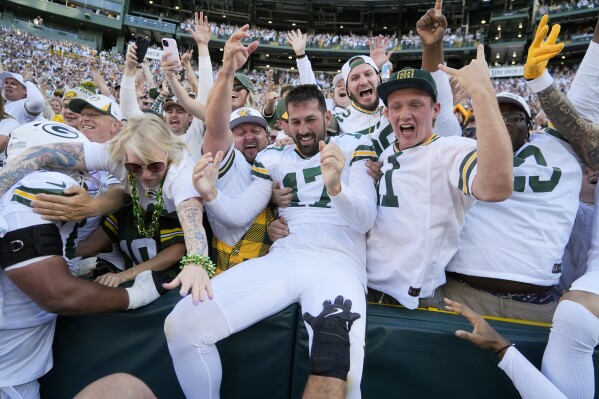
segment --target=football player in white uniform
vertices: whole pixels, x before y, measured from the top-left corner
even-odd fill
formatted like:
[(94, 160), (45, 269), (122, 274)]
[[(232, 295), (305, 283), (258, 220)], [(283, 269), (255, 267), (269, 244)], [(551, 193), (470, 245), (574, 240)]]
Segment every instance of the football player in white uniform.
[[(78, 222), (50, 222), (34, 211), (32, 205), (36, 195), (42, 193), (65, 196), (65, 188), (80, 184), (68, 175), (59, 172), (39, 171), (25, 176), (7, 191), (0, 199), (0, 301), (3, 310), (0, 314), (0, 352), (4, 353), (0, 377), (0, 393), (10, 398), (39, 398), (39, 389), (36, 379), (45, 374), (52, 366), (52, 355), (51, 350), (56, 318), (56, 314), (83, 314), (131, 309), (147, 304), (159, 296), (158, 289), (150, 274), (139, 275), (133, 287), (126, 289), (113, 289), (75, 277), (69, 271), (67, 263), (73, 256), (77, 240)], [(54, 141), (59, 141), (61, 137), (70, 142), (87, 142), (86, 138), (74, 129), (62, 124), (50, 122), (34, 122), (24, 126), (37, 133), (42, 141), (44, 134), (55, 135)]]
[[(214, 300), (202, 304), (195, 310), (187, 300), (181, 301), (167, 319), (165, 327), (168, 343), (180, 383), (187, 397), (218, 397), (220, 388), (220, 362), (216, 342), (294, 303), (300, 303), (304, 312), (315, 314), (320, 312), (323, 301), (340, 295), (354, 303), (351, 310), (363, 316), (365, 312), (365, 233), (372, 225), (376, 213), (374, 184), (367, 172), (366, 160), (376, 156), (367, 136), (347, 134), (326, 139), (326, 126), (330, 117), (322, 92), (314, 85), (302, 85), (290, 91), (286, 97), (290, 125), (295, 144), (284, 147), (270, 147), (257, 155), (252, 172), (255, 179), (241, 197), (233, 199), (225, 196), (214, 184), (218, 174), (215, 165), (205, 166), (214, 159), (208, 156), (197, 165), (194, 174), (195, 184), (205, 200), (207, 208), (223, 221), (242, 224), (254, 218), (269, 203), (273, 181), (281, 181), (285, 187), (292, 188), (292, 204), (279, 211), (287, 220), (291, 234), (276, 241), (267, 255), (244, 262), (213, 279)], [(349, 334), (351, 345), (349, 374), (332, 376), (324, 369), (320, 376), (338, 378), (343, 388), (347, 377), (347, 396), (353, 398), (359, 397), (364, 351), (365, 320), (362, 316), (353, 325)], [(248, 51), (241, 43), (230, 49), (232, 57)], [(213, 162), (218, 164), (223, 154), (219, 151)], [(308, 327), (310, 338), (314, 332)], [(220, 95), (214, 90), (211, 95)]]
[[(477, 142), (461, 137), (439, 137), (432, 132), (432, 124), (439, 112), (436, 85), (430, 73), (417, 69), (405, 69), (393, 74), (389, 80), (378, 87), (379, 94), (387, 106), (387, 114), (397, 138), (396, 144), (386, 149), (380, 157), (382, 175), (378, 188), (378, 209), (376, 222), (368, 234), (367, 247), (367, 260), (369, 300), (376, 302), (386, 302), (386, 295), (412, 310), (419, 305), (419, 300), (433, 297), (436, 289), (445, 283), (445, 267), (458, 248), (460, 232), (466, 213), (477, 199), (485, 201), (502, 201), (511, 195), (513, 184), (512, 151), (508, 133), (500, 114), (481, 45), (476, 59), (459, 71), (441, 66), (455, 76), (472, 97), (475, 115), (485, 115), (477, 119), (480, 132)], [(435, 298), (432, 306), (443, 307), (441, 298)]]

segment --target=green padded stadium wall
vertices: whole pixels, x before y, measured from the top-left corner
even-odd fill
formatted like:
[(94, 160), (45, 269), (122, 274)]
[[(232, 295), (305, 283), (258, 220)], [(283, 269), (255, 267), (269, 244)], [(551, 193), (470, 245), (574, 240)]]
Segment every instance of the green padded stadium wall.
[[(519, 398), (511, 382), (498, 367), (495, 356), (455, 337), (455, 329), (469, 329), (469, 324), (457, 315), (421, 310), (412, 311), (402, 308), (369, 304), (367, 318), (367, 346), (362, 384), (362, 396), (366, 399), (398, 397), (413, 398)], [(163, 330), (164, 319), (179, 299), (177, 293), (171, 292), (149, 306), (132, 311), (90, 316), (59, 317), (54, 344), (54, 368), (40, 380), (42, 399), (71, 398), (90, 382), (112, 373), (127, 372), (144, 380), (159, 398), (172, 399), (183, 398), (166, 345)], [(222, 398), (300, 398), (309, 373), (307, 337), (298, 306), (294, 305), (267, 319), (218, 343), (223, 365)], [(517, 344), (518, 349), (536, 365), (540, 365), (549, 330), (545, 327), (492, 320), (493, 327)], [(597, 382), (598, 357), (597, 351), (594, 358)]]

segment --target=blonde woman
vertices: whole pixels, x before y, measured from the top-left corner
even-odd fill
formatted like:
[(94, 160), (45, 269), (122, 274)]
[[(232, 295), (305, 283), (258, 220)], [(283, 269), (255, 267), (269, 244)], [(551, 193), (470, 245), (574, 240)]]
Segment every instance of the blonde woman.
[(146, 270), (163, 271), (171, 278), (175, 276), (179, 262), (185, 253), (185, 245), (182, 227), (178, 219), (173, 201), (165, 197), (165, 180), (169, 167), (180, 164), (184, 156), (185, 145), (179, 136), (163, 134), (159, 116), (152, 115), (145, 118), (133, 120), (134, 124), (128, 124), (123, 130), (109, 145), (111, 159), (122, 162), (127, 172), (127, 182), (132, 201), (115, 213), (104, 217), (102, 224), (88, 239), (80, 243), (77, 248), (77, 256), (94, 256), (112, 242), (118, 243), (124, 256), (125, 270), (115, 273), (107, 273), (97, 277), (96, 282), (113, 287), (129, 281), (133, 281), (138, 274)]
[[(210, 280), (214, 272), (214, 267), (207, 255), (207, 246), (202, 221), (202, 208), (199, 196), (191, 183), (193, 165), (185, 151), (183, 142), (169, 132), (164, 119), (152, 114), (145, 114), (139, 117), (131, 118), (118, 136), (108, 143), (64, 143), (33, 147), (23, 152), (0, 172), (0, 195), (31, 171), (41, 169), (106, 170), (125, 183), (132, 196), (133, 219), (139, 236), (153, 237), (160, 226), (160, 218), (164, 212), (174, 215), (175, 210), (182, 227), (187, 254), (180, 260), (184, 270), (164, 288), (171, 289), (181, 285), (181, 295), (186, 295), (191, 288), (195, 303), (213, 295)], [(146, 263), (145, 268), (151, 268)]]

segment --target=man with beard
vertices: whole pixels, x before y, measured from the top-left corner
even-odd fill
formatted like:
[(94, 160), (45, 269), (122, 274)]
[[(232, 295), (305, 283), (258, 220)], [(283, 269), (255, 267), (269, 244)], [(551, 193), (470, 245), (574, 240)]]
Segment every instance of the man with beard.
[[(366, 160), (376, 156), (368, 136), (349, 134), (327, 138), (326, 127), (331, 116), (327, 110), (324, 96), (316, 85), (301, 85), (290, 91), (286, 97), (290, 128), (296, 146), (270, 147), (258, 154), (252, 168), (253, 182), (238, 198), (232, 199), (216, 188), (222, 151), (213, 158), (208, 153), (196, 166), (193, 177), (195, 186), (205, 200), (207, 210), (224, 223), (241, 224), (253, 219), (269, 202), (274, 181), (280, 181), (293, 191), (291, 205), (279, 211), (286, 219), (292, 234), (278, 240), (267, 255), (243, 263), (213, 279), (214, 300), (192, 309), (184, 299), (167, 318), (165, 330), (178, 377), (187, 397), (217, 397), (220, 389), (220, 362), (215, 342), (275, 313), (292, 303), (300, 303), (303, 312), (318, 314), (324, 301), (341, 296), (352, 303), (352, 312), (365, 316), (365, 234), (374, 222), (376, 196), (372, 180), (367, 171)], [(349, 372), (331, 374), (325, 366), (318, 376), (334, 379), (349, 398), (359, 398), (364, 351), (365, 317), (359, 317), (349, 332)], [(247, 25), (232, 36), (225, 47), (224, 71), (231, 71), (242, 63), (257, 46), (257, 41), (246, 47), (239, 41), (247, 36)], [(222, 96), (213, 91), (208, 103), (209, 115), (215, 99)], [(342, 312), (340, 299), (334, 314)], [(308, 324), (308, 333), (312, 339), (313, 329)]]

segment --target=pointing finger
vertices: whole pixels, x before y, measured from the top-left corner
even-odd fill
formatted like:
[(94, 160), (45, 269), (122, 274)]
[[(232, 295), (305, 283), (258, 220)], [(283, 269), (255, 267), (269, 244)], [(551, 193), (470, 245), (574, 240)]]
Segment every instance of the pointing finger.
[(435, 8), (435, 15), (437, 15), (441, 14), (442, 6), (442, 0), (436, 0), (434, 10)]

